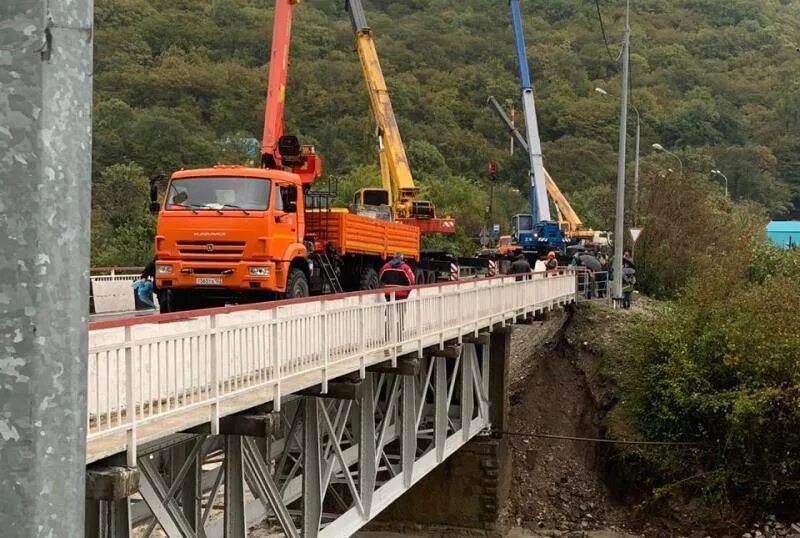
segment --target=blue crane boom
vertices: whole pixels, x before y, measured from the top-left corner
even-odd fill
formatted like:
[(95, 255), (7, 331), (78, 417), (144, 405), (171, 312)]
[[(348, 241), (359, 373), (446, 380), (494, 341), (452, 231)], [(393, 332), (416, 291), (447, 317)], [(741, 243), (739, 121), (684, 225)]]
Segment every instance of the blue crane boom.
[(545, 175), (533, 91), (533, 87), (529, 69), (520, 8), (520, 0), (509, 0), (515, 37), (521, 84), (521, 94), (528, 146), (528, 151), (530, 163), (529, 173), (530, 177), (530, 204), (533, 223), (551, 220), (550, 210), (547, 196)]

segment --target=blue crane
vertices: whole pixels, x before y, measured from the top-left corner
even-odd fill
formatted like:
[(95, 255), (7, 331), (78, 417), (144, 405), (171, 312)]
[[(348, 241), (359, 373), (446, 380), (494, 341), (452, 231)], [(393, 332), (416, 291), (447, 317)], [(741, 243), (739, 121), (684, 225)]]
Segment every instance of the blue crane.
[(526, 250), (536, 251), (554, 249), (562, 249), (566, 243), (562, 232), (557, 223), (552, 221), (546, 187), (546, 177), (544, 168), (531, 78), (529, 69), (520, 8), (520, 0), (509, 0), (511, 11), (518, 61), (521, 86), (521, 97), (528, 145), (530, 186), (530, 215), (515, 215), (514, 220), (515, 237), (518, 243)]

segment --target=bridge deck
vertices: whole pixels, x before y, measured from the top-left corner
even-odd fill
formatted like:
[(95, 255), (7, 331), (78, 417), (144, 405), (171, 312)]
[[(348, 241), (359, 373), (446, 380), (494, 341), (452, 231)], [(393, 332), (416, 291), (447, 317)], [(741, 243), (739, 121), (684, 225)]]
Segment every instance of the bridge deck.
[(321, 383), (325, 391), (328, 379), (359, 371), (363, 377), (365, 367), (463, 336), (525, 314), (574, 301), (577, 283), (573, 273), (556, 275), (535, 274), (528, 280), (516, 281), (512, 276), (415, 287), (406, 301), (387, 301), (382, 291), (241, 306), (192, 313), (94, 323), (90, 329), (88, 379), (87, 463), (127, 450), (129, 462), (136, 462), (135, 446), (207, 422), (216, 433), (220, 417), (270, 402), (279, 408), (281, 397)]

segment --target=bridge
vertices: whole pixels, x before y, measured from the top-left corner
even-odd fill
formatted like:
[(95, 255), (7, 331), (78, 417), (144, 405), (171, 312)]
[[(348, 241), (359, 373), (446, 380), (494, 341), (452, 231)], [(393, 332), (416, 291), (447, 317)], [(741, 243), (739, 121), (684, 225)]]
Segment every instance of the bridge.
[(488, 431), (503, 393), (506, 350), (499, 329), (577, 300), (576, 273), (564, 271), (559, 274), (536, 273), (525, 279), (500, 277), (414, 287), (406, 301), (386, 296), (383, 290), (92, 323), (89, 335), (87, 419), (87, 536), (129, 536), (138, 524), (137, 536), (148, 536), (157, 525), (169, 536), (245, 536), (249, 528), (265, 520), (287, 536), (350, 536), (470, 440)]
[(287, 536), (347, 536), (372, 520), (428, 474), (462, 454), (502, 417), (508, 326), (576, 300), (576, 276), (570, 273), (485, 279), (417, 287), (402, 301), (373, 292), (91, 323), (87, 334), (91, 159), (92, 9), (89, 0), (55, 3), (21, 0), (11, 3), (0, 83), (15, 99), (0, 99), (0, 138), (11, 150), (0, 161), (2, 188), (0, 228), (0, 325), (5, 355), (0, 361), (0, 525), (4, 536), (150, 536), (158, 526), (168, 537), (241, 537), (262, 520)]

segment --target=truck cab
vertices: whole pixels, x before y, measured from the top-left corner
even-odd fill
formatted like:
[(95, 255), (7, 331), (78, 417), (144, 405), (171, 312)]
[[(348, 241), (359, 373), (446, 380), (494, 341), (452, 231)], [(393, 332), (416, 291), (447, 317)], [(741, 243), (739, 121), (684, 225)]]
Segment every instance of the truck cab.
[(536, 242), (533, 236), (533, 231), (534, 225), (533, 220), (533, 216), (529, 214), (517, 214), (512, 217), (512, 235), (515, 243), (526, 250), (532, 249), (536, 246)]
[(568, 243), (560, 227), (558, 222), (552, 221), (540, 221), (534, 228), (532, 232), (533, 238), (536, 243), (535, 251), (540, 252), (554, 250), (562, 252)]
[(212, 168), (178, 171), (171, 176), (162, 205), (156, 204), (158, 219), (155, 242), (156, 258), (156, 286), (162, 290), (169, 290), (174, 310), (212, 306), (235, 300), (245, 293), (268, 299), (272, 295), (286, 291), (288, 275), (292, 264), (307, 268), (307, 249), (304, 243), (305, 228), (303, 186), (298, 175), (283, 171), (232, 166), (217, 166)]
[(523, 251), (543, 254), (550, 250), (556, 250), (560, 252), (565, 248), (567, 241), (561, 228), (558, 222), (552, 221), (541, 221), (534, 224), (532, 215), (528, 214), (518, 214), (513, 217), (513, 236), (515, 243), (521, 247)]

